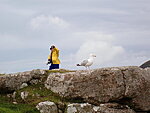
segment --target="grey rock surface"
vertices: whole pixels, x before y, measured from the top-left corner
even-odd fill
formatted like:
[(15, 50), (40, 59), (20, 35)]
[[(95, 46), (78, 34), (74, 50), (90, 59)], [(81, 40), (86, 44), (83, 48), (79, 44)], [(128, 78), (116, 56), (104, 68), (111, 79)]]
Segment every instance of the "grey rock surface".
[(143, 68), (147, 68), (150, 67), (150, 60), (144, 63), (139, 67)]
[(122, 67), (106, 68), (91, 70), (91, 73), (90, 73), (86, 71), (79, 71), (67, 73), (62, 74), (58, 73), (51, 75), (50, 74), (45, 84), (45, 86), (49, 89), (63, 97), (68, 98), (80, 98), (84, 99), (84, 101), (94, 104), (104, 103), (111, 102), (116, 102), (123, 103), (127, 104), (137, 110), (148, 111), (150, 110), (150, 69), (144, 69), (134, 66), (129, 66), (127, 67)]
[(135, 113), (135, 111), (134, 111), (128, 107), (121, 107), (121, 105), (116, 104), (112, 103), (114, 104), (111, 103), (107, 104), (102, 104), (99, 106), (94, 106), (90, 104), (86, 103), (79, 104), (77, 103), (72, 103), (74, 104), (69, 104), (67, 107), (67, 113)]
[(44, 102), (40, 102), (36, 107), (40, 112), (41, 113), (58, 113), (58, 110), (56, 104), (54, 102), (46, 101)]
[(23, 84), (25, 84), (32, 80), (33, 79), (39, 79), (43, 77), (43, 75), (47, 72), (43, 70), (31, 70), (33, 71), (23, 72), (11, 74), (7, 74), (3, 76), (0, 76), (0, 93), (7, 93), (12, 92), (18, 89), (23, 88)]
[(27, 87), (29, 85), (27, 83), (23, 83), (20, 87), (20, 89)]
[(29, 93), (30, 92), (24, 91), (26, 92), (21, 92), (21, 94), (20, 94), (22, 99), (24, 100), (28, 97)]
[(93, 106), (91, 104), (85, 103), (80, 104), (76, 103), (72, 103), (74, 104), (69, 104), (67, 107), (67, 113), (94, 113)]

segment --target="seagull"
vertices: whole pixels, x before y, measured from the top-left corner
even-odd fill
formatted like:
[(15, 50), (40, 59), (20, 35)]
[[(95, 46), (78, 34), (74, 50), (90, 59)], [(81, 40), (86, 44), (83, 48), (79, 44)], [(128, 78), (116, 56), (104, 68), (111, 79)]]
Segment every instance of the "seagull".
[(93, 64), (94, 58), (95, 57), (97, 56), (93, 54), (90, 54), (90, 56), (87, 60), (83, 60), (80, 64), (77, 64), (77, 66), (85, 66), (87, 70), (87, 67), (89, 70), (89, 67)]

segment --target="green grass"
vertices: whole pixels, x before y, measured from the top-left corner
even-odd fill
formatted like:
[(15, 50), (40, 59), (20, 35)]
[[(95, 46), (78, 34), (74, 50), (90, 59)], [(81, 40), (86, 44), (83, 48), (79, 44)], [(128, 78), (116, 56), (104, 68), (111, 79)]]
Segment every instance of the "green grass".
[(17, 105), (9, 103), (1, 103), (0, 101), (0, 113), (41, 113), (33, 106), (32, 106), (25, 104), (17, 104)]
[(4, 76), (6, 74), (0, 74), (0, 76)]
[[(16, 96), (16, 100), (18, 104), (16, 104), (16, 105), (11, 102), (15, 101), (11, 98), (10, 98), (3, 94), (3, 96), (1, 93), (0, 98), (0, 113), (38, 113), (40, 112), (36, 109), (36, 105), (40, 102), (47, 101), (51, 101), (57, 103), (61, 102), (62, 98), (60, 97), (56, 94), (49, 90), (45, 88), (43, 84), (37, 84), (35, 85), (31, 85), (27, 87), (17, 91)], [(22, 91), (26, 91), (29, 92), (29, 96), (24, 100), (22, 100), (20, 95)]]
[(24, 103), (13, 104), (12, 101), (13, 103), (12, 99), (3, 94), (3, 96), (1, 93), (0, 98), (0, 113), (40, 113), (35, 107), (34, 105), (31, 105)]
[(71, 72), (75, 72), (75, 70), (68, 70), (64, 69), (60, 69), (58, 70), (46, 70), (46, 71), (48, 74), (53, 73), (64, 73)]
[[(61, 101), (62, 99), (61, 97), (49, 90), (44, 87), (44, 84), (38, 84), (34, 85), (31, 85), (27, 87), (17, 91), (17, 98), (18, 102), (23, 103), (27, 103), (31, 105), (36, 105), (40, 102), (44, 101), (48, 101), (46, 100), (51, 101), (57, 103)], [(24, 100), (22, 100), (20, 96), (21, 92), (22, 92), (25, 91), (29, 92), (29, 96)]]
[[(14, 100), (12, 98), (8, 98), (7, 96), (3, 94), (3, 96), (1, 93), (0, 98), (0, 113), (38, 113), (40, 112), (36, 110), (36, 105), (41, 102), (46, 101), (51, 101), (57, 104), (60, 103), (64, 103), (66, 105), (70, 103), (81, 103), (84, 101), (81, 99), (67, 99), (63, 98), (49, 90), (44, 87), (44, 84), (40, 83), (37, 84), (28, 86), (28, 87), (18, 90), (16, 94), (16, 102), (18, 103), (17, 105), (13, 104)], [(22, 100), (20, 95), (22, 91), (27, 91), (29, 93), (28, 97), (24, 100)], [(65, 111), (66, 107), (62, 108), (63, 111)]]

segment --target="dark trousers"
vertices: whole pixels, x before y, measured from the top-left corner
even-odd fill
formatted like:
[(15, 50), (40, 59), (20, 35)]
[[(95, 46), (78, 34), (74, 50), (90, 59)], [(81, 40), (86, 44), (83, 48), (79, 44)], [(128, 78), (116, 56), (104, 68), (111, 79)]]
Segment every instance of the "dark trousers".
[(52, 64), (49, 66), (49, 70), (55, 69), (59, 69), (59, 64)]

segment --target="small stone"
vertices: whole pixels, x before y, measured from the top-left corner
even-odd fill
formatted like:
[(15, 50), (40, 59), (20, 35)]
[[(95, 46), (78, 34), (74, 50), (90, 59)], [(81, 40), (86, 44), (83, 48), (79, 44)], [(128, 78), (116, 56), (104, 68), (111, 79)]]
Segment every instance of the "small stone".
[(10, 98), (13, 96), (11, 94), (7, 94), (7, 97)]
[(99, 111), (97, 110), (101, 107), (94, 106), (93, 109), (95, 111)]
[(28, 92), (24, 91), (26, 92), (21, 92), (21, 98), (24, 100), (28, 97), (29, 93), (30, 92)]
[(15, 99), (16, 97), (16, 93), (18, 92), (14, 92), (12, 95), (12, 98)]
[(38, 84), (39, 80), (38, 79), (34, 79), (30, 81), (30, 84)]
[(20, 87), (20, 89), (27, 87), (29, 85), (27, 83), (23, 83)]
[(60, 109), (58, 112), (59, 113), (63, 113)]
[(40, 112), (41, 113), (58, 113), (58, 109), (55, 103), (54, 102), (46, 101), (44, 102), (40, 102), (36, 107)]
[(67, 109), (67, 113), (94, 113), (94, 111), (92, 105), (87, 103), (77, 104), (79, 103), (75, 103), (68, 105)]
[(17, 102), (13, 102), (13, 104), (19, 104)]

